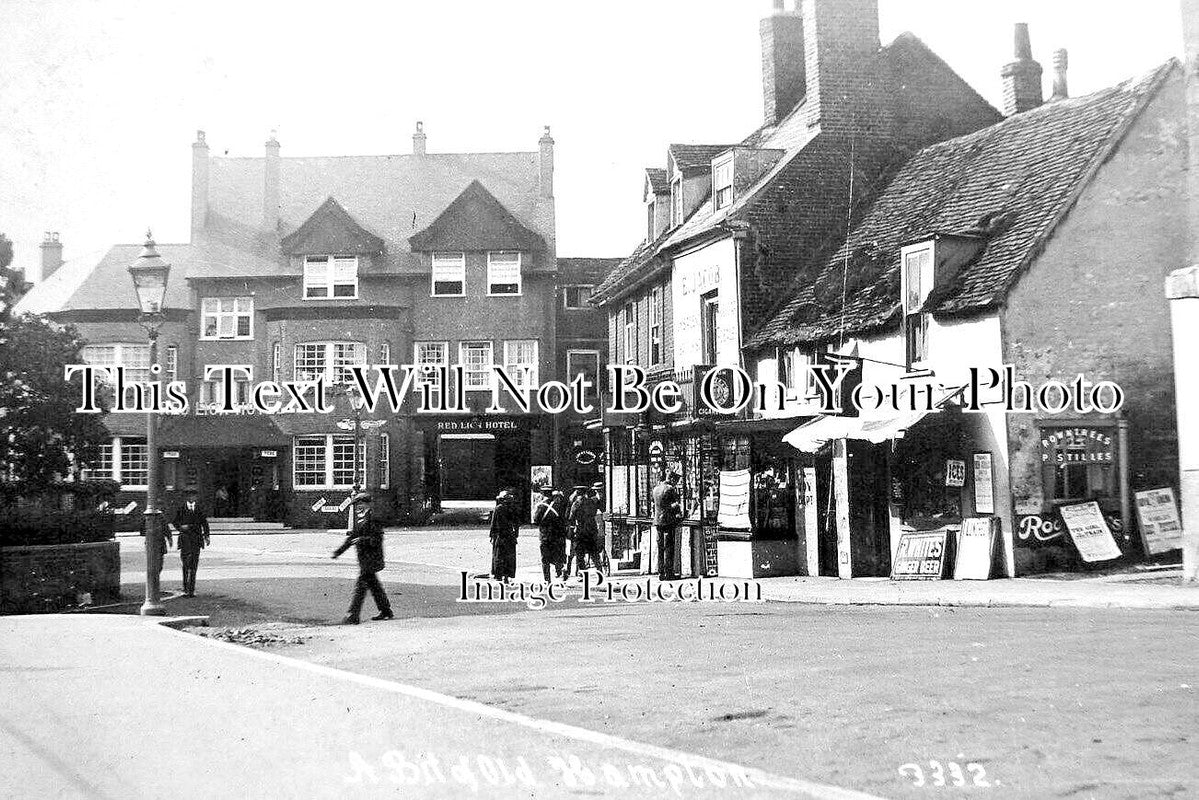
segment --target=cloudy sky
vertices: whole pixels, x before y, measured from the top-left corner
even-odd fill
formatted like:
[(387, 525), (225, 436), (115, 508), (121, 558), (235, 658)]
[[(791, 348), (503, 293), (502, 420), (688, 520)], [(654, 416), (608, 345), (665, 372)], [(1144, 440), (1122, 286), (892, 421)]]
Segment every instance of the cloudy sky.
[[(214, 153), (258, 156), (271, 129), (277, 129), (284, 156), (407, 153), (415, 120), (424, 121), (430, 152), (534, 150), (544, 125), (550, 124), (556, 141), (560, 256), (620, 256), (638, 242), (644, 217), (639, 201), (642, 167), (661, 164), (669, 142), (719, 142), (739, 140), (761, 122), (758, 20), (771, 8), (770, 0), (440, 0), (436, 2), (328, 2), (107, 0), (0, 0), (0, 227), (18, 246), (17, 266), (34, 266), (43, 230), (60, 231), (68, 259), (138, 238), (148, 225), (162, 243), (188, 240), (191, 142), (202, 128)], [(993, 104), (1000, 104), (999, 67), (1011, 57), (1013, 22), (1030, 23), (1034, 56), (1048, 69), (1053, 49), (1069, 48), (1071, 94), (1078, 95), (1113, 84), (1182, 53), (1178, 0), (987, 0), (879, 0), (883, 42), (908, 29), (918, 35)]]

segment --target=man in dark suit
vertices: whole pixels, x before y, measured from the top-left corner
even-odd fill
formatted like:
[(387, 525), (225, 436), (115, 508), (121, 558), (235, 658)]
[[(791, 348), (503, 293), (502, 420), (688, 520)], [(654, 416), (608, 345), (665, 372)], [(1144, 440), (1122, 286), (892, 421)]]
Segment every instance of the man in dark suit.
[(371, 514), (370, 504), (372, 499), (369, 494), (363, 493), (354, 497), (354, 525), (344, 541), (331, 556), (335, 559), (348, 550), (351, 545), (355, 546), (359, 565), (359, 573), (348, 612), (341, 624), (358, 624), (365, 595), (369, 589), (379, 612), (372, 620), (386, 620), (394, 618), (390, 602), (376, 574), (385, 567), (383, 545), (384, 527), (374, 520)]
[(681, 499), (677, 487), (680, 477), (677, 472), (669, 471), (652, 491), (653, 507), (653, 522), (656, 528), (659, 550), (659, 576), (661, 580), (675, 580), (678, 576), (675, 571), (677, 528), (682, 515), (681, 510)]
[(533, 521), (539, 528), (541, 557), (545, 582), (550, 583), (553, 575), (561, 579), (564, 573), (565, 561), (566, 515), (565, 502), (561, 495), (548, 485), (540, 488), (541, 499), (534, 512)]
[(210, 545), (210, 535), (209, 524), (205, 514), (200, 510), (196, 501), (196, 493), (189, 491), (186, 496), (185, 504), (177, 513), (173, 522), (178, 534), (178, 548), (182, 564), (184, 596), (194, 597), (196, 576), (201, 548)]

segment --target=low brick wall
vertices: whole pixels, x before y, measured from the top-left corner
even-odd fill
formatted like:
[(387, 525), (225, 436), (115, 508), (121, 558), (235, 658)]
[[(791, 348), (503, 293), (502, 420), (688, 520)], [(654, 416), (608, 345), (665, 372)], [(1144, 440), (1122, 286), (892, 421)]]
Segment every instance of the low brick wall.
[(0, 548), (0, 613), (34, 613), (55, 611), (78, 603), (80, 594), (90, 593), (92, 605), (116, 602), (120, 600), (120, 550), (117, 541), (93, 542), (93, 543), (7, 547)]

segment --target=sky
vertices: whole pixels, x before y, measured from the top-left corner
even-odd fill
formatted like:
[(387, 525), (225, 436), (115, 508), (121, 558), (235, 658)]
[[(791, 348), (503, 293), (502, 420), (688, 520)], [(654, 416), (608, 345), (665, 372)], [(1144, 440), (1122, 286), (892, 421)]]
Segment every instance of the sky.
[[(115, 242), (137, 242), (149, 226), (159, 242), (186, 242), (189, 236), (191, 144), (202, 128), (214, 155), (262, 156), (265, 141), (275, 129), (285, 156), (409, 153), (415, 121), (423, 120), (430, 152), (534, 151), (545, 124), (555, 139), (559, 256), (615, 257), (628, 254), (643, 235), (642, 169), (663, 164), (669, 142), (736, 142), (762, 123), (759, 20), (771, 10), (771, 0), (463, 0), (317, 3), (302, 1), (0, 0), (0, 230), (15, 241), (17, 266), (37, 275), (43, 231), (59, 231), (67, 259), (97, 256)], [(1045, 67), (1047, 97), (1052, 50), (1069, 49), (1071, 96), (1084, 94), (1137, 75), (1182, 52), (1179, 0), (1006, 0), (878, 0), (882, 41), (911, 30), (994, 105), (1001, 106), (1000, 66), (1012, 58), (1012, 23), (1029, 22), (1034, 57)]]

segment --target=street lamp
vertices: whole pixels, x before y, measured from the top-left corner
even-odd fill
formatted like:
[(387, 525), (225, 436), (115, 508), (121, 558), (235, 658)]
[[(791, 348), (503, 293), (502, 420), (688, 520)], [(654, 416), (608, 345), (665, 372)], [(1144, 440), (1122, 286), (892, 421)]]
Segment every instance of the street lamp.
[[(158, 499), (159, 454), (156, 446), (157, 417), (151, 406), (147, 412), (146, 425), (147, 467), (147, 494), (144, 518), (146, 558), (145, 600), (139, 612), (143, 615), (163, 615), (165, 610), (160, 597), (160, 576), (163, 560), (164, 525)], [(170, 267), (158, 254), (151, 233), (148, 229), (142, 253), (129, 267), (138, 301), (139, 323), (147, 332), (149, 344), (149, 362), (154, 379), (153, 367), (158, 363), (158, 331), (164, 320), (163, 309)]]

